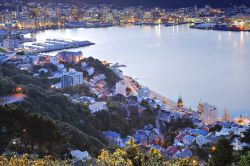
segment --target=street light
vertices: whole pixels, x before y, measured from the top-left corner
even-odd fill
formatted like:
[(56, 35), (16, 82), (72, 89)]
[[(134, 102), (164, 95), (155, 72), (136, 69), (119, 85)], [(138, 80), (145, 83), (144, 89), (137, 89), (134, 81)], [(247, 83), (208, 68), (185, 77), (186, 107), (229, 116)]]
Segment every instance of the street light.
[(196, 164), (196, 160), (191, 161), (194, 163), (192, 164)]

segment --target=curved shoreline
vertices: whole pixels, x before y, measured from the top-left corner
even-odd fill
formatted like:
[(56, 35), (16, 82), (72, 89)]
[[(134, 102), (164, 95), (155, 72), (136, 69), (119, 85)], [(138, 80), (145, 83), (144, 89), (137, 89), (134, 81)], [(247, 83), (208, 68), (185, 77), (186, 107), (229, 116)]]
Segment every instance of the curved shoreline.
[[(166, 97), (162, 95), (157, 92), (153, 91), (152, 89), (148, 88), (148, 89), (150, 93), (150, 98), (157, 99), (163, 102), (164, 105), (170, 108), (175, 108), (177, 104), (177, 103), (167, 97)], [(131, 89), (134, 94), (136, 92), (140, 89), (136, 87), (138, 84), (140, 88), (141, 87), (145, 88), (147, 87), (141, 84), (137, 81), (131, 77), (129, 76), (124, 76), (124, 79), (127, 86)]]

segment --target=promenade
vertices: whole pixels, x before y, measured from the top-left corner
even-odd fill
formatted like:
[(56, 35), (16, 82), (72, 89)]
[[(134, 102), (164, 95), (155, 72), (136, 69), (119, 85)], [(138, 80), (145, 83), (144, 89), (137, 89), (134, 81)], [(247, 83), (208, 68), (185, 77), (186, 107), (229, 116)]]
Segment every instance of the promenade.
[[(150, 98), (155, 99), (162, 101), (163, 104), (169, 108), (175, 108), (177, 104), (177, 103), (170, 99), (150, 89), (149, 88), (150, 94)], [(145, 86), (141, 84), (131, 77), (127, 76), (124, 76), (124, 79), (126, 86), (127, 87), (131, 89), (131, 93), (136, 95), (139, 90), (140, 87), (145, 87)]]

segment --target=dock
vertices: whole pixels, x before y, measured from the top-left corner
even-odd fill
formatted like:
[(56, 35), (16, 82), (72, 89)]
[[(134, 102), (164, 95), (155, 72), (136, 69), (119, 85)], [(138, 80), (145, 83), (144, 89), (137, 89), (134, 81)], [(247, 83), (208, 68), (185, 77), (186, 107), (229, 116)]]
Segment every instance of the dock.
[(46, 39), (46, 41), (42, 43), (33, 43), (30, 45), (25, 46), (25, 51), (32, 53), (42, 53), (54, 51), (67, 49), (83, 47), (92, 45), (96, 44), (91, 42), (86, 40), (87, 41), (77, 41), (73, 40), (59, 39)]

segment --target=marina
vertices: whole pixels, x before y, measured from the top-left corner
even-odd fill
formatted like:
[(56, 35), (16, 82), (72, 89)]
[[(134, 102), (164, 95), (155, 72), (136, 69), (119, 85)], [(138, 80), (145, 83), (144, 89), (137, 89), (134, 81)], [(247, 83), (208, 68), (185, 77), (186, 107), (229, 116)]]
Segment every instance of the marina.
[(25, 51), (32, 53), (41, 53), (54, 51), (66, 49), (76, 48), (88, 46), (96, 44), (91, 42), (86, 40), (86, 41), (67, 40), (65, 39), (46, 39), (46, 41), (44, 42), (39, 42), (33, 43), (30, 45), (26, 45), (25, 47)]

